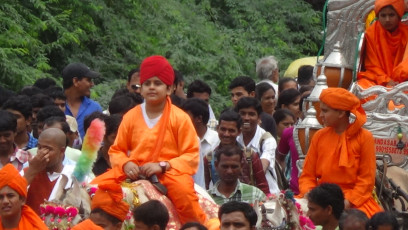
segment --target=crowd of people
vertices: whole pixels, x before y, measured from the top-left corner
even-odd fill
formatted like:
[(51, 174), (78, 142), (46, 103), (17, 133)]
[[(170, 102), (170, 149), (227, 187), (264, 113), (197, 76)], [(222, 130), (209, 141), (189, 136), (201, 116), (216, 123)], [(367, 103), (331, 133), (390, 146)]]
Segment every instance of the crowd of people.
[[(231, 81), (228, 88), (232, 106), (223, 110), (217, 119), (211, 107), (211, 88), (204, 80), (195, 80), (186, 86), (181, 72), (174, 69), (163, 56), (151, 56), (142, 61), (140, 68), (129, 71), (126, 86), (114, 93), (108, 107), (104, 108), (90, 98), (93, 80), (100, 75), (82, 63), (70, 63), (62, 71), (62, 88), (53, 79), (43, 78), (17, 92), (0, 88), (0, 186), (0, 229), (47, 229), (41, 218), (41, 204), (56, 197), (61, 183), (72, 186), (72, 175), (79, 159), (84, 138), (93, 120), (98, 119), (106, 125), (103, 142), (86, 180), (99, 187), (92, 199), (90, 217), (72, 229), (120, 229), (129, 211), (129, 205), (123, 201), (120, 183), (126, 180), (146, 179), (171, 200), (184, 229), (254, 229), (258, 217), (251, 205), (277, 195), (283, 189), (291, 189), (295, 195), (308, 200), (308, 215), (313, 222), (325, 229), (386, 229), (399, 229), (395, 216), (383, 211), (373, 196), (376, 166), (373, 135), (362, 127), (367, 120), (358, 98), (345, 89), (332, 87), (322, 91), (320, 98), (321, 117), (325, 127), (317, 132), (311, 142), (301, 176), (295, 164), (299, 158), (293, 135), (293, 126), (303, 120), (302, 103), (314, 88), (313, 66), (300, 66), (297, 78), (279, 78), (278, 62), (274, 56), (263, 57), (255, 63), (258, 82), (248, 76), (238, 76)], [(398, 49), (381, 47), (388, 52), (376, 51), (375, 40), (384, 32), (393, 38), (381, 37), (387, 46), (396, 35), (408, 38), (406, 26), (401, 23), (403, 0), (376, 0), (375, 11), (379, 18), (367, 32), (367, 56), (364, 71), (359, 74), (359, 84), (393, 85), (405, 80), (403, 60), (406, 45), (397, 45)], [(158, 201), (152, 200), (133, 209), (135, 229), (165, 229), (170, 217), (166, 207)], [(220, 207), (218, 219), (209, 219), (199, 205), (199, 199), (194, 189), (195, 184), (205, 189)], [(387, 55), (395, 56), (398, 61), (392, 61)]]

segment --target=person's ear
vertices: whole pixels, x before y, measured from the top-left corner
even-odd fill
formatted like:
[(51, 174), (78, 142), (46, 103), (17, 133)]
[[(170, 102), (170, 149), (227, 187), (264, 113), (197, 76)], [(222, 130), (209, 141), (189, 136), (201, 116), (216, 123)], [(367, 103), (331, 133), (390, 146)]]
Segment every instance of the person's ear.
[(166, 91), (167, 96), (170, 96), (174, 90), (174, 89), (173, 85), (167, 85), (167, 93)]
[(255, 91), (253, 91), (249, 93), (249, 97), (255, 97)]
[(73, 81), (73, 85), (76, 86), (78, 84), (79, 80), (77, 77), (75, 77), (71, 80)]
[(157, 224), (153, 225), (150, 229), (155, 230), (160, 230), (160, 226)]
[(328, 216), (329, 215), (333, 215), (333, 207), (330, 205), (329, 204), (326, 208)]

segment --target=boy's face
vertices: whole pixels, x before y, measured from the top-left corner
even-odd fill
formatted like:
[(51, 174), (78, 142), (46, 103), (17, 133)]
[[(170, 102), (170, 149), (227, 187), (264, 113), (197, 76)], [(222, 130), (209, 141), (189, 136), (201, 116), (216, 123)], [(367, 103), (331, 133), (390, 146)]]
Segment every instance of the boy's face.
[(22, 206), (25, 204), (25, 199), (22, 197), (14, 190), (8, 186), (4, 186), (4, 187), (0, 189), (0, 217), (5, 219), (20, 218)]
[(379, 13), (378, 15), (378, 19), (380, 23), (384, 28), (390, 32), (394, 32), (398, 27), (400, 20), (400, 19), (397, 13), (394, 9), (394, 8), (390, 6), (385, 6), (387, 7), (382, 8)]
[(31, 124), (31, 118), (26, 119), (21, 112), (15, 110), (9, 109), (6, 110), (12, 113), (13, 113), (17, 120), (17, 134), (19, 134), (27, 131), (27, 127)]
[(236, 88), (231, 89), (230, 93), (231, 97), (231, 101), (232, 101), (234, 106), (236, 105), (240, 98), (244, 97), (253, 96), (248, 92), (246, 91), (244, 87), (240, 86), (238, 87), (234, 87)]
[(85, 96), (89, 97), (91, 93), (90, 89), (94, 86), (94, 84), (92, 78), (86, 77), (84, 77), (79, 80), (78, 78), (74, 78), (74, 86), (77, 87), (78, 90), (81, 95), (81, 96)]
[(10, 152), (10, 150), (13, 146), (14, 140), (16, 133), (12, 131), (0, 131), (0, 155), (7, 154), (11, 153)]
[(332, 215), (332, 211), (331, 206), (329, 206), (325, 208), (322, 207), (313, 202), (309, 201), (308, 202), (308, 208), (307, 215), (312, 221), (315, 225), (325, 225), (328, 221), (331, 215)]
[(253, 107), (249, 107), (247, 108), (243, 108), (239, 110), (239, 115), (240, 115), (243, 122), (242, 125), (242, 130), (243, 134), (246, 133), (254, 133), (256, 130), (257, 126), (259, 123), (259, 116), (257, 111)]
[(326, 127), (336, 127), (336, 126), (338, 122), (341, 117), (341, 112), (340, 110), (336, 110), (331, 108), (327, 105), (321, 101), (320, 106), (321, 111), (320, 116), (323, 122)]
[(217, 126), (217, 130), (218, 134), (221, 144), (226, 145), (234, 144), (236, 141), (237, 136), (240, 134), (240, 130), (237, 127), (237, 122), (233, 121), (229, 121), (221, 120), (219, 125)]
[(104, 216), (99, 213), (91, 213), (89, 218), (91, 219), (93, 223), (101, 227), (105, 230), (120, 230), (122, 226), (122, 222), (119, 223), (115, 225), (104, 217)]
[(65, 106), (66, 100), (64, 100), (60, 98), (56, 98), (55, 100), (54, 98), (54, 104), (59, 107), (60, 110), (61, 108), (61, 111), (65, 112)]
[(243, 212), (239, 211), (234, 212), (222, 214), (221, 219), (221, 224), (220, 229), (223, 230), (246, 230), (255, 229), (255, 226), (251, 227), (249, 222), (246, 218)]
[(166, 97), (171, 95), (171, 91), (172, 87), (168, 86), (164, 83), (157, 77), (156, 76), (146, 80), (142, 85), (141, 88), (141, 94), (144, 98), (147, 104), (159, 104), (164, 102)]

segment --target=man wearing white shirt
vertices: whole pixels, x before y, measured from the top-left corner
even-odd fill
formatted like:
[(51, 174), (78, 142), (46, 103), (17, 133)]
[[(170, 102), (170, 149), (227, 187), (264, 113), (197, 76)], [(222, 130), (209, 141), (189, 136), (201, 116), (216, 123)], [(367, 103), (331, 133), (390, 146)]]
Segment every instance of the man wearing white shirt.
[(24, 176), (30, 186), (28, 192), (26, 204), (32, 208), (36, 213), (40, 215), (40, 205), (46, 200), (51, 200), (54, 198), (57, 187), (58, 188), (62, 178), (66, 177), (67, 181), (66, 188), (72, 184), (71, 176), (74, 169), (74, 165), (63, 165), (64, 155), (66, 144), (66, 136), (63, 131), (57, 128), (48, 128), (40, 134), (39, 138), (37, 155), (30, 161), (30, 165), (24, 172)]
[(189, 98), (183, 103), (182, 108), (186, 113), (188, 113), (191, 119), (197, 133), (197, 135), (200, 141), (200, 156), (199, 167), (196, 173), (193, 177), (196, 184), (200, 185), (202, 188), (206, 188), (205, 186), (204, 169), (203, 159), (208, 153), (213, 151), (219, 144), (219, 138), (217, 132), (208, 128), (207, 124), (209, 117), (209, 113), (208, 106), (205, 101), (198, 98)]
[(270, 135), (265, 135), (266, 131), (259, 126), (260, 117), (259, 115), (262, 110), (260, 103), (257, 99), (250, 97), (243, 97), (236, 103), (235, 111), (239, 113), (243, 121), (241, 134), (237, 138), (238, 143), (248, 148), (252, 148), (256, 152), (260, 154), (262, 164), (269, 187), (271, 193), (275, 194), (279, 192), (279, 188), (276, 179), (277, 177), (275, 171), (275, 152), (277, 145), (276, 140)]

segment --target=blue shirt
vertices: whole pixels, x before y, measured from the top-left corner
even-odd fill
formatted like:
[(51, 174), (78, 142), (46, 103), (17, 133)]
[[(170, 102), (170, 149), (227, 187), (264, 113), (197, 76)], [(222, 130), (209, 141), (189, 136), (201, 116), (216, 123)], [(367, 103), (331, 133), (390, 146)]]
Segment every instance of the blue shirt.
[(78, 125), (78, 130), (82, 140), (83, 140), (85, 134), (84, 127), (84, 120), (86, 116), (96, 111), (102, 112), (102, 108), (98, 103), (93, 100), (88, 98), (89, 97), (83, 97), (83, 99), (78, 112), (77, 117), (73, 116), (68, 104), (67, 102), (66, 105), (65, 114), (68, 115), (75, 117), (77, 121)]
[(27, 133), (29, 137), (29, 139), (27, 145), (22, 149), (26, 151), (27, 150), (37, 147), (38, 140), (36, 138), (35, 139), (31, 133), (27, 132)]

